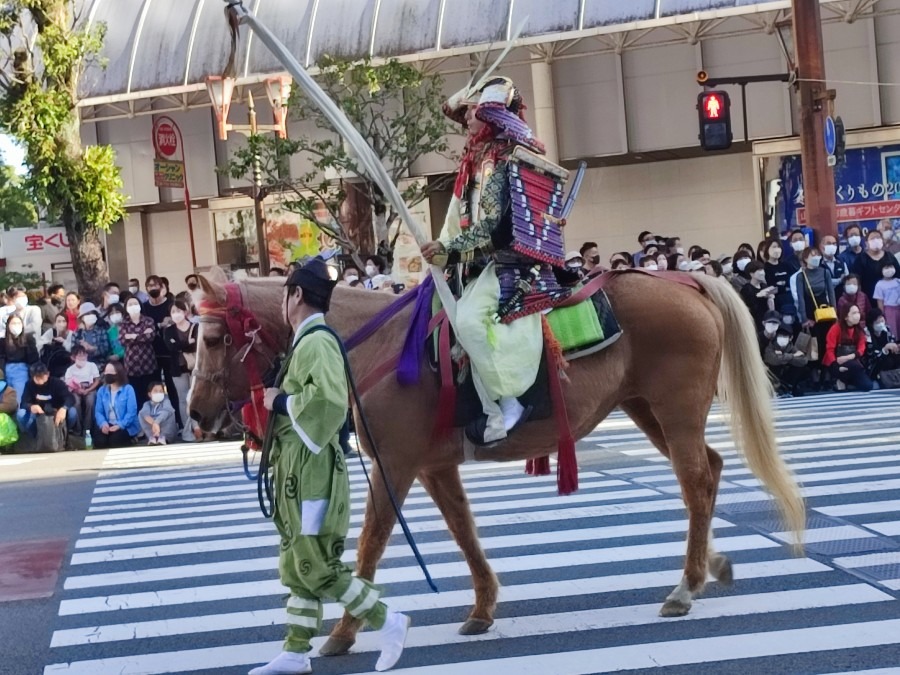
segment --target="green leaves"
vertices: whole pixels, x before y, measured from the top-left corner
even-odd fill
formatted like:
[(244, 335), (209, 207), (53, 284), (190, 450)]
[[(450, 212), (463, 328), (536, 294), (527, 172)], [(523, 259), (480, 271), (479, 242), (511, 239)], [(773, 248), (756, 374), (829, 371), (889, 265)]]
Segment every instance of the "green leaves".
[[(409, 178), (411, 166), (422, 157), (433, 154), (449, 154), (448, 136), (456, 132), (442, 113), (443, 87), (441, 78), (427, 76), (415, 66), (394, 60), (374, 66), (370, 60), (351, 62), (326, 56), (319, 61), (318, 83), (336, 103), (381, 159), (396, 184)], [(253, 176), (254, 161), (259, 161), (263, 182), (270, 193), (285, 193), (285, 207), (314, 222), (354, 251), (359, 248), (339, 217), (346, 197), (344, 180), (360, 186), (376, 213), (388, 208), (387, 202), (333, 129), (330, 122), (296, 87), (289, 103), (290, 120), (305, 122), (306, 133), (288, 140), (260, 136), (249, 140), (247, 146), (235, 152), (225, 171), (235, 179)], [(424, 200), (436, 185), (425, 181), (415, 181), (402, 191), (411, 206)], [(388, 226), (396, 216), (388, 212)], [(291, 158), (296, 158), (291, 175)]]

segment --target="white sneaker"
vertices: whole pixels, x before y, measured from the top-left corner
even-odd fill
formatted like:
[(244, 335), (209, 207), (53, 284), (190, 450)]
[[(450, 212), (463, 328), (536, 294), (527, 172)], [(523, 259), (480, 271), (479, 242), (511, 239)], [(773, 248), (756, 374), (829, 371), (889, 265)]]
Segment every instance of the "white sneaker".
[(157, 441), (158, 446), (159, 445), (167, 445), (167, 441), (165, 437), (164, 436), (160, 436)]
[(384, 625), (379, 633), (381, 648), (381, 653), (374, 669), (380, 672), (390, 670), (399, 660), (403, 651), (411, 621), (409, 617), (397, 612), (389, 611)]
[(250, 671), (248, 675), (301, 675), (312, 673), (312, 668), (308, 654), (302, 653), (288, 652), (284, 651), (266, 665), (255, 668)]

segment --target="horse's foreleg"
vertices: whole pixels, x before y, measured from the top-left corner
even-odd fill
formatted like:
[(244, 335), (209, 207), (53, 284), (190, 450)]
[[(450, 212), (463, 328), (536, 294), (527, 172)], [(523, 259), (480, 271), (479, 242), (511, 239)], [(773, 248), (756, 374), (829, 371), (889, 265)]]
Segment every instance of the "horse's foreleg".
[(493, 623), (493, 617), (498, 595), (498, 581), (487, 560), (479, 541), (475, 524), (457, 465), (449, 468), (425, 471), (419, 474), (419, 479), (440, 510), (450, 531), (463, 553), (472, 575), (475, 594), (475, 603), (466, 621), (459, 629), (459, 633), (465, 635), (474, 635), (486, 632)]
[[(363, 578), (373, 581), (378, 563), (386, 547), (396, 521), (396, 516), (387, 491), (380, 469), (375, 465), (372, 472), (372, 490), (368, 497), (363, 524), (357, 543), (357, 554), (356, 575)], [(331, 631), (329, 638), (321, 648), (319, 654), (325, 656), (333, 656), (345, 654), (355, 644), (356, 636), (362, 625), (361, 621), (345, 612), (342, 618)], [(415, 468), (396, 466), (387, 469), (388, 477), (399, 505), (403, 504), (415, 477)]]

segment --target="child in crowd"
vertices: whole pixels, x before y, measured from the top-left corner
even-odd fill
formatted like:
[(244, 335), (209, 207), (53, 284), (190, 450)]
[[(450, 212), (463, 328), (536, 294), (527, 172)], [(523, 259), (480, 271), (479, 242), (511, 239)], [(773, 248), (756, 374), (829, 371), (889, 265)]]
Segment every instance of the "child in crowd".
[(73, 347), (72, 352), (73, 363), (66, 371), (63, 379), (75, 401), (75, 407), (78, 417), (76, 433), (83, 434), (85, 430), (93, 429), (96, 392), (101, 384), (100, 374), (98, 366), (89, 360), (87, 349), (79, 344)]
[(164, 385), (159, 381), (150, 383), (148, 390), (149, 400), (145, 402), (139, 413), (139, 418), (141, 427), (148, 440), (148, 445), (164, 445), (175, 441), (177, 437), (177, 426), (175, 418), (175, 410), (165, 392)]
[(897, 277), (897, 267), (893, 264), (886, 264), (881, 268), (882, 278), (876, 283), (872, 299), (876, 301), (878, 307), (884, 314), (888, 328), (893, 335), (900, 335), (900, 281)]

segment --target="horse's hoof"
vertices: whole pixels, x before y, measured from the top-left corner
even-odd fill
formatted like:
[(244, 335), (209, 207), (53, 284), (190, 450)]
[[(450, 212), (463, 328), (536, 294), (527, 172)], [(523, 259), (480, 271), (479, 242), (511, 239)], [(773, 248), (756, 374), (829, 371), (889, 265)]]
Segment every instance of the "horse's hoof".
[(350, 648), (354, 645), (355, 640), (350, 640), (332, 637), (329, 637), (325, 644), (320, 648), (319, 655), (324, 656), (337, 656), (344, 655), (349, 652)]
[(729, 587), (733, 584), (734, 580), (733, 566), (730, 560), (726, 556), (721, 556), (715, 568), (711, 568), (711, 571), (716, 580), (724, 586)]
[(691, 603), (685, 603), (680, 600), (672, 599), (668, 599), (663, 605), (659, 613), (660, 616), (668, 618), (686, 616), (689, 612), (691, 607)]
[(492, 625), (494, 621), (480, 619), (470, 618), (459, 628), (458, 633), (461, 635), (478, 635), (486, 633)]

